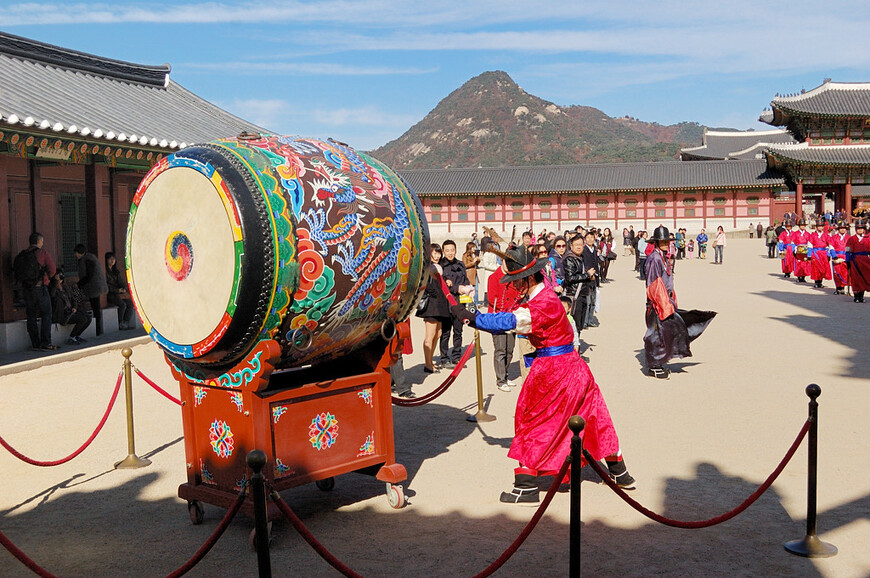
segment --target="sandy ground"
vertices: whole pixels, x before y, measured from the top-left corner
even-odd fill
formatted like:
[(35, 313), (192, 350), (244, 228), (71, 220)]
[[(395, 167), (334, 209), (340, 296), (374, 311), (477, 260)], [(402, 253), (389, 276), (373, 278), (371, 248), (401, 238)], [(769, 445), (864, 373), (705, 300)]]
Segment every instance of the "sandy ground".
[[(870, 576), (870, 418), (870, 370), (865, 336), (870, 307), (781, 277), (777, 260), (767, 260), (758, 240), (729, 240), (722, 267), (698, 260), (677, 262), (676, 285), (682, 307), (718, 310), (719, 315), (693, 347), (694, 357), (670, 364), (675, 372), (668, 381), (653, 380), (641, 373), (644, 289), (621, 254), (602, 290), (601, 327), (584, 332), (589, 362), (613, 415), (630, 471), (639, 482), (633, 496), (652, 510), (680, 519), (704, 519), (730, 510), (751, 494), (776, 466), (806, 420), (808, 383), (821, 385), (818, 514), (819, 536), (840, 548), (835, 558), (809, 560), (786, 553), (782, 543), (805, 536), (807, 460), (806, 443), (770, 490), (745, 513), (721, 525), (701, 530), (678, 530), (652, 522), (627, 506), (590, 471), (583, 471), (582, 568), (587, 576), (820, 576), (841, 578)], [(499, 504), (498, 493), (511, 485), (513, 463), (507, 459), (517, 392), (499, 392), (494, 386), (490, 336), (482, 336), (486, 410), (499, 419), (478, 426), (464, 419), (477, 408), (474, 360), (447, 393), (433, 403), (417, 408), (394, 408), (398, 461), (407, 467), (409, 505), (400, 511), (389, 508), (382, 483), (356, 473), (338, 477), (335, 490), (325, 494), (309, 484), (282, 494), (318, 538), (353, 569), (367, 576), (466, 576), (478, 572), (501, 554), (533, 514), (533, 508)], [(184, 563), (212, 532), (225, 511), (207, 505), (205, 524), (191, 526), (184, 502), (175, 496), (185, 471), (180, 409), (134, 378), (136, 453), (152, 460), (151, 467), (115, 471), (112, 465), (127, 455), (123, 396), (94, 444), (69, 464), (44, 469), (27, 465), (0, 448), (4, 487), (0, 501), (3, 533), (48, 570), (62, 576), (164, 576)], [(0, 435), (26, 455), (43, 461), (66, 456), (87, 438), (105, 410), (123, 359), (117, 349), (1, 377)], [(498, 576), (565, 575), (568, 569), (569, 494), (558, 494), (536, 530)], [(240, 515), (208, 556), (189, 574), (195, 576), (256, 576), (256, 557), (247, 544), (253, 520)], [(274, 522), (271, 562), (275, 576), (337, 576), (283, 520)], [(132, 360), (141, 371), (173, 393), (179, 391), (156, 345), (136, 345)], [(445, 376), (422, 373), (421, 324), (414, 320), (415, 353), (404, 361), (417, 394), (432, 390)], [(0, 548), (0, 576), (28, 576), (28, 570)]]

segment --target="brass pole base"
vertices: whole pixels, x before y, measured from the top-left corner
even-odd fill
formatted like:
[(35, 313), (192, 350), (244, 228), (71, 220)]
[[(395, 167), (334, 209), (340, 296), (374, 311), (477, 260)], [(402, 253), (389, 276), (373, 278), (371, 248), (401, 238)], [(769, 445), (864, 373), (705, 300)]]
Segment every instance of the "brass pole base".
[(790, 553), (809, 558), (817, 558), (832, 557), (838, 553), (837, 547), (831, 544), (822, 541), (815, 535), (806, 535), (803, 539), (790, 541), (784, 544), (784, 548)]
[(119, 462), (114, 465), (115, 469), (134, 469), (149, 466), (152, 462), (149, 460), (144, 458), (140, 458), (134, 454), (129, 454), (125, 459)]
[(482, 410), (480, 410), (475, 414), (467, 417), (467, 421), (484, 423), (485, 422), (491, 422), (497, 420), (496, 416), (491, 415)]

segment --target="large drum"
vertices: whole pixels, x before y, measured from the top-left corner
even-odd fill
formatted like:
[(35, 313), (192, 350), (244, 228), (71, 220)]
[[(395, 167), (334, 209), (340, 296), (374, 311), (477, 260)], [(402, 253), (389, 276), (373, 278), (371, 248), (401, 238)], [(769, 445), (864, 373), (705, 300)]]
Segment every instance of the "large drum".
[(294, 367), (340, 357), (368, 344), (381, 333), (389, 340), (394, 323), (408, 318), (427, 280), (429, 235), (419, 201), (403, 180), (382, 163), (339, 142), (275, 136), (244, 135), (188, 148), (162, 159), (144, 178), (134, 197), (127, 233), (126, 260), (128, 280), (136, 308), (146, 330), (171, 359), (194, 369), (230, 367), (264, 339), (275, 339), (282, 349), (279, 367)]

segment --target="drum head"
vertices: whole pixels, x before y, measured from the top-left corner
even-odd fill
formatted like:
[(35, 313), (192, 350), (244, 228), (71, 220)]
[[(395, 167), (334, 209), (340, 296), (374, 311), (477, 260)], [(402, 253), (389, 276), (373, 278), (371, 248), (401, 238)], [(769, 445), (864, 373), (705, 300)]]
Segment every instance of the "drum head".
[(209, 350), (226, 331), (239, 278), (238, 266), (241, 237), (238, 214), (218, 174), (204, 171), (202, 167), (168, 165), (148, 182), (146, 195), (138, 192), (128, 232), (128, 273), (132, 295), (145, 327), (159, 343), (172, 352), (188, 358)]

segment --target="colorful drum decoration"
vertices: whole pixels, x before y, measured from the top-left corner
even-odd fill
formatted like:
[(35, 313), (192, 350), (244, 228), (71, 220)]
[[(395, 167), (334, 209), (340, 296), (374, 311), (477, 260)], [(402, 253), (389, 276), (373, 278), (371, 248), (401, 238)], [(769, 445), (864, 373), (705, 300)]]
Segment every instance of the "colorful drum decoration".
[(407, 184), (384, 164), (339, 142), (280, 136), (241, 135), (235, 138), (190, 147), (162, 159), (142, 180), (132, 203), (126, 243), (126, 265), (131, 294), (145, 329), (173, 361), (189, 369), (233, 366), (264, 339), (274, 339), (281, 347), (280, 368), (314, 364), (348, 354), (390, 330), (410, 314), (427, 280), (429, 235), (420, 202)]

